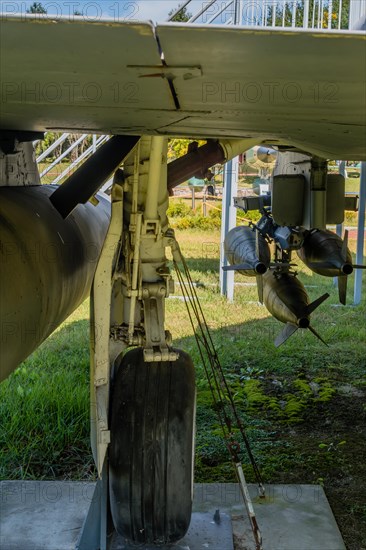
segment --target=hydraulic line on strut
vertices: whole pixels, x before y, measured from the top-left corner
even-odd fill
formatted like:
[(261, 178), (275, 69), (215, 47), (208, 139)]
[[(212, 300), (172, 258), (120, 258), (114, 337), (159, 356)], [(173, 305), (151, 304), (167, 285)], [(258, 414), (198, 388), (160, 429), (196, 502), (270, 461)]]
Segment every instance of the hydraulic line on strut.
[[(204, 369), (213, 398), (225, 441), (233, 463), (244, 503), (246, 508), (253, 533), (257, 550), (262, 550), (262, 536), (256, 518), (253, 506), (248, 490), (239, 454), (241, 450), (240, 444), (234, 434), (234, 429), (239, 433), (244, 443), (257, 480), (261, 497), (265, 498), (265, 491), (262, 477), (258, 466), (253, 455), (243, 424), (237, 411), (236, 406), (217, 353), (195, 288), (186, 262), (180, 250), (178, 243), (172, 238), (171, 243), (174, 265), (181, 288), (198, 347)], [(194, 321), (197, 321), (197, 329)], [(182, 271), (179, 264), (183, 267)]]

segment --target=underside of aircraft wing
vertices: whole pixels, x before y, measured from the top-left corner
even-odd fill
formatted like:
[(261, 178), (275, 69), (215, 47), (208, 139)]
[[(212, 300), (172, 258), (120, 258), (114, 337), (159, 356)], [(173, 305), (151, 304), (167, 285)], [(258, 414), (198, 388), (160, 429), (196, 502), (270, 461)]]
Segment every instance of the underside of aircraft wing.
[(155, 26), (151, 23), (102, 21), (96, 22), (24, 15), (5, 18), (1, 21), (1, 130), (44, 131), (65, 130), (95, 133), (140, 135), (147, 134), (210, 138), (223, 137), (257, 139), (259, 143), (291, 146), (330, 159), (366, 160), (366, 38), (363, 32), (335, 32), (212, 26), (169, 24)]

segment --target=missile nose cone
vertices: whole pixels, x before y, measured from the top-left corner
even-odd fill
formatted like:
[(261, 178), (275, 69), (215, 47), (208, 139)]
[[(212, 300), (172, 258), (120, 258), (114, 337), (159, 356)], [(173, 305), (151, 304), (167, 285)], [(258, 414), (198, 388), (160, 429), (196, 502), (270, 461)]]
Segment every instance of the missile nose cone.
[(353, 273), (353, 268), (352, 264), (348, 263), (345, 263), (342, 267), (341, 269), (344, 275), (349, 275)]
[(308, 317), (305, 317), (298, 319), (298, 324), (299, 328), (303, 328), (304, 329), (309, 327), (310, 325), (310, 319)]
[(255, 272), (260, 275), (262, 275), (266, 273), (268, 269), (268, 268), (263, 262), (259, 262), (255, 267)]
[(257, 152), (257, 158), (263, 162), (263, 163), (270, 164), (276, 161), (277, 157), (278, 154), (276, 150), (270, 148), (260, 147)]

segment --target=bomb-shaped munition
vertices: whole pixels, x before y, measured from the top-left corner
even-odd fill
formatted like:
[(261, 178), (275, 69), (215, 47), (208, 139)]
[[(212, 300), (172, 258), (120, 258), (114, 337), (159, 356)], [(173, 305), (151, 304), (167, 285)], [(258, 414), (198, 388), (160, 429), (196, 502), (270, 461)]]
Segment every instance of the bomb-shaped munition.
[(295, 274), (288, 271), (283, 271), (269, 270), (263, 277), (263, 295), (264, 303), (269, 312), (278, 320), (286, 324), (285, 328), (275, 341), (277, 347), (284, 343), (290, 336), (296, 332), (299, 328), (308, 329), (318, 338), (324, 343), (324, 341), (310, 325), (310, 315), (323, 301), (329, 297), (329, 294), (325, 294), (312, 303), (309, 303), (309, 298), (303, 285), (298, 279)]
[(297, 251), (299, 257), (312, 271), (320, 275), (328, 277), (338, 277), (339, 300), (342, 304), (346, 304), (347, 276), (351, 274), (355, 268), (364, 268), (364, 266), (353, 265), (351, 252), (348, 247), (348, 231), (345, 232), (345, 236), (343, 240), (336, 234), (328, 230), (320, 230), (314, 229), (309, 232), (304, 241), (303, 247)]
[(270, 263), (270, 251), (268, 243), (260, 233), (248, 226), (242, 226), (232, 229), (227, 235), (224, 244), (225, 254), (231, 266), (223, 269), (228, 270), (233, 270), (238, 271), (243, 275), (251, 276), (262, 275), (268, 270)]

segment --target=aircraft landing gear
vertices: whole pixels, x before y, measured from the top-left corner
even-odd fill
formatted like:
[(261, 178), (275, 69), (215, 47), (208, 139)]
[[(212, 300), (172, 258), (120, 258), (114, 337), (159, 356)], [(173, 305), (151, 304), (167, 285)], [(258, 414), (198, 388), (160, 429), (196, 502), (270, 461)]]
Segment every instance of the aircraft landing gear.
[[(171, 334), (165, 330), (165, 300), (174, 289), (164, 250), (172, 243), (166, 215), (168, 204), (167, 179), (167, 139), (158, 137), (143, 137), (124, 163), (124, 171), (116, 173), (112, 193), (112, 213), (110, 226), (96, 272), (91, 303), (91, 437), (94, 458), (104, 487), (109, 484), (109, 504), (115, 529), (125, 539), (136, 544), (161, 544), (174, 542), (183, 538), (189, 527), (192, 503), (195, 400), (194, 366), (188, 355), (171, 347)], [(105, 523), (101, 530), (101, 537), (106, 536)]]
[(109, 451), (110, 504), (114, 524), (118, 532), (133, 543), (158, 544), (173, 543), (183, 538), (188, 529), (191, 517), (192, 505), (194, 415), (195, 401), (195, 384), (193, 363), (187, 354), (180, 352), (178, 361), (148, 363), (144, 362), (143, 349), (139, 348), (127, 352), (120, 360), (114, 382), (111, 410), (111, 443)]

